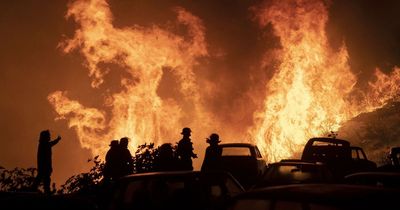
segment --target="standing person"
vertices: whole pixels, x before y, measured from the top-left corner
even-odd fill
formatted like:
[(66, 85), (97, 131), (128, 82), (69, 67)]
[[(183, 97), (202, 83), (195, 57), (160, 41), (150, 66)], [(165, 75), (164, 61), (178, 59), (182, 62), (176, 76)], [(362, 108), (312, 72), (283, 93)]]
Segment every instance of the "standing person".
[(177, 153), (178, 156), (180, 160), (181, 169), (184, 170), (193, 170), (192, 162), (192, 158), (197, 158), (197, 153), (196, 155), (193, 151), (193, 143), (192, 143), (190, 138), (191, 134), (191, 129), (187, 127), (185, 127), (184, 129), (183, 127), (181, 134), (183, 135), (182, 139), (178, 142)]
[(104, 179), (107, 181), (115, 180), (121, 176), (122, 172), (121, 161), (120, 148), (118, 140), (112, 140), (110, 143), (110, 149), (107, 151), (105, 159), (106, 160), (104, 170)]
[(221, 165), (220, 160), (222, 153), (222, 149), (217, 145), (221, 142), (219, 139), (219, 135), (215, 133), (214, 133), (210, 135), (210, 136), (206, 141), (209, 145), (206, 149), (205, 156), (201, 169), (202, 171), (219, 170), (221, 169)]
[(38, 173), (34, 181), (33, 186), (33, 190), (37, 190), (38, 186), (42, 181), (44, 186), (44, 191), (47, 195), (51, 193), (50, 188), (52, 168), (52, 147), (58, 143), (61, 139), (61, 137), (59, 136), (51, 142), (51, 135), (49, 130), (44, 130), (40, 132), (39, 143), (37, 155), (37, 161)]
[(120, 147), (121, 163), (122, 164), (121, 169), (122, 169), (121, 174), (123, 176), (128, 175), (133, 173), (133, 161), (132, 156), (128, 148), (129, 140), (130, 139), (126, 137), (122, 137), (124, 138), (121, 138), (119, 144)]

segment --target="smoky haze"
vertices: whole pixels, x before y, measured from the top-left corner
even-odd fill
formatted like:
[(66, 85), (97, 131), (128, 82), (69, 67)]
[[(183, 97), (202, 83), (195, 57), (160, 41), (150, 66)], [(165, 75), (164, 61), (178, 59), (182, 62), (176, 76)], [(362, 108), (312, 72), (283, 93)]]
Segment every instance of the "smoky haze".
[[(82, 149), (74, 130), (69, 128), (65, 120), (54, 121), (57, 115), (47, 100), (48, 94), (57, 90), (67, 90), (70, 98), (77, 99), (87, 107), (98, 107), (102, 106), (104, 96), (118, 88), (123, 71), (119, 71), (117, 66), (106, 67), (117, 70), (108, 75), (102, 87), (93, 90), (82, 55), (76, 51), (65, 55), (58, 46), (62, 40), (73, 35), (76, 25), (71, 19), (65, 19), (68, 1), (32, 0), (1, 1), (0, 6), (1, 49), (0, 54), (0, 110), (1, 114), (0, 123), (2, 134), (0, 153), (0, 165), (7, 168), (35, 166), (39, 131), (50, 128), (54, 138), (58, 133), (64, 138), (53, 150), (53, 180), (61, 184), (71, 175), (87, 170), (87, 160), (91, 155), (89, 150)], [(151, 0), (145, 1), (113, 0), (109, 2), (114, 18), (114, 27), (127, 27), (135, 25), (146, 27), (156, 24), (166, 28), (173, 28), (177, 34), (184, 33), (175, 27), (173, 21), (175, 17), (172, 8), (179, 6), (184, 8), (203, 21), (209, 54), (194, 69), (199, 87), (203, 89), (202, 93), (206, 106), (229, 130), (211, 130), (207, 133), (220, 132), (222, 141), (239, 140), (244, 139), (247, 128), (252, 125), (254, 111), (258, 109), (264, 98), (257, 97), (265, 93), (265, 84), (274, 72), (275, 62), (272, 57), (270, 63), (261, 63), (262, 57), (280, 47), (279, 38), (274, 36), (270, 28), (260, 30), (250, 8), (257, 5), (262, 1), (232, 1), (228, 0), (186, 1), (161, 1)], [(329, 17), (327, 31), (331, 46), (338, 48), (344, 42), (347, 47), (351, 69), (358, 77), (357, 87), (364, 88), (371, 79), (376, 66), (389, 73), (395, 65), (400, 65), (400, 20), (396, 17), (400, 7), (399, 1), (347, 1), (329, 1)], [(179, 97), (179, 91), (169, 88), (176, 79), (166, 71), (157, 91), (162, 98)], [(204, 152), (206, 134), (203, 139), (197, 139), (199, 147), (194, 149), (201, 157)], [(398, 139), (394, 139), (384, 146), (397, 144)], [(399, 118), (391, 116), (389, 126)], [(378, 142), (382, 139), (371, 137), (372, 141)], [(181, 137), (177, 131), (176, 141)]]

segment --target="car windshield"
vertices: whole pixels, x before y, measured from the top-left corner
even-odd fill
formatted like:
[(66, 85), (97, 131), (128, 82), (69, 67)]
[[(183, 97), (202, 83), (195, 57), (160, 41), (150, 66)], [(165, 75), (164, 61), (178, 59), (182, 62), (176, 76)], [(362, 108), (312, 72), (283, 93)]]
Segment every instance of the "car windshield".
[(251, 153), (250, 148), (246, 147), (223, 147), (222, 150), (222, 156), (251, 156)]

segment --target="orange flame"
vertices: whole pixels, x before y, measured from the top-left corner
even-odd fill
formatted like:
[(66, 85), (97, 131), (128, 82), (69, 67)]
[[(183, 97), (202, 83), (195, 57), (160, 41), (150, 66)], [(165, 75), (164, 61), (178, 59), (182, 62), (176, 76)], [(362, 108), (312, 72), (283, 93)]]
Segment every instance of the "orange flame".
[[(80, 0), (69, 4), (67, 17), (72, 17), (79, 26), (73, 38), (59, 44), (66, 54), (78, 48), (85, 58), (93, 88), (100, 88), (108, 71), (101, 68), (102, 64), (115, 64), (123, 68), (129, 76), (121, 79), (120, 91), (106, 97), (102, 108), (87, 108), (76, 100), (68, 99), (67, 92), (55, 91), (49, 95), (48, 99), (61, 119), (69, 119), (69, 126), (75, 129), (83, 147), (91, 149), (93, 153), (103, 155), (111, 139), (127, 136), (133, 139), (131, 149), (142, 143), (151, 141), (157, 144), (167, 140), (175, 139), (181, 128), (188, 125), (196, 130), (205, 131), (214, 130), (224, 123), (215, 119), (204, 107), (200, 91), (206, 92), (213, 89), (209, 87), (199, 90), (193, 69), (198, 63), (200, 58), (209, 56), (205, 39), (205, 29), (200, 19), (182, 8), (175, 8), (178, 23), (187, 28), (187, 36), (177, 35), (156, 25), (147, 28), (139, 26), (120, 28), (114, 26), (111, 12), (106, 0)], [(377, 80), (370, 84), (370, 91), (362, 93), (361, 101), (351, 98), (357, 79), (349, 68), (347, 51), (344, 45), (339, 51), (331, 50), (325, 32), (325, 26), (328, 19), (326, 5), (317, 0), (306, 0), (286, 1), (272, 0), (257, 9), (257, 17), (262, 28), (272, 23), (275, 35), (280, 38), (281, 48), (275, 55), (282, 62), (267, 85), (261, 110), (254, 113), (254, 126), (249, 129), (249, 136), (260, 148), (268, 161), (276, 161), (300, 153), (307, 138), (321, 135), (329, 131), (336, 131), (342, 123), (362, 112), (371, 111), (386, 104), (390, 100), (399, 100), (400, 69), (396, 68), (389, 76), (377, 70)], [(177, 79), (182, 97), (178, 100), (170, 98), (163, 99), (157, 92), (165, 71), (170, 71)], [(222, 133), (233, 136), (235, 128), (223, 128)], [(193, 139), (204, 139), (204, 133), (198, 132)], [(205, 84), (212, 84), (207, 81), (201, 81)], [(270, 59), (265, 58), (264, 63)]]
[(257, 14), (260, 25), (264, 27), (271, 22), (275, 35), (280, 38), (282, 49), (278, 55), (281, 61), (280, 66), (266, 87), (267, 91), (263, 109), (255, 114), (255, 128), (250, 131), (253, 137), (261, 148), (269, 161), (274, 161), (295, 156), (301, 152), (305, 143), (310, 137), (319, 136), (330, 131), (337, 131), (341, 123), (364, 111), (371, 111), (383, 105), (398, 91), (399, 81), (399, 74), (396, 70), (391, 77), (385, 75), (377, 71), (378, 82), (371, 84), (372, 92), (365, 95), (366, 99), (371, 97), (380, 99), (376, 101), (366, 100), (360, 104), (356, 104), (349, 99), (357, 78), (349, 69), (347, 52), (344, 46), (337, 53), (330, 49), (325, 31), (326, 23), (328, 19), (326, 6), (320, 1), (314, 0), (280, 1), (276, 0), (264, 5)]
[(196, 120), (190, 122), (194, 127), (202, 123), (206, 125), (209, 117), (203, 109), (194, 75), (193, 68), (197, 63), (197, 59), (208, 55), (204, 35), (204, 28), (200, 19), (181, 8), (176, 8), (177, 22), (187, 27), (189, 39), (176, 35), (157, 26), (146, 28), (138, 26), (127, 28), (115, 28), (112, 23), (112, 16), (109, 6), (105, 0), (85, 0), (83, 1), (76, 1), (69, 5), (67, 17), (73, 17), (80, 27), (73, 38), (64, 42), (60, 45), (66, 54), (78, 47), (86, 59), (89, 75), (93, 78), (92, 87), (99, 88), (103, 81), (104, 75), (108, 73), (99, 67), (99, 63), (112, 63), (122, 66), (131, 77), (121, 79), (121, 91), (106, 98), (105, 105), (111, 109), (110, 116), (106, 122), (106, 112), (95, 108), (86, 108), (78, 102), (67, 98), (65, 92), (58, 91), (50, 94), (48, 99), (62, 119), (69, 115), (69, 126), (76, 128), (82, 147), (91, 148), (94, 154), (104, 154), (108, 144), (111, 139), (127, 136), (134, 140), (130, 148), (135, 148), (138, 144), (148, 142), (156, 142), (163, 139), (174, 139), (183, 126), (189, 123), (184, 121), (181, 107), (172, 99), (163, 100), (158, 96), (157, 91), (164, 70), (170, 70), (177, 78), (184, 101), (188, 105), (193, 106), (189, 116)]
[(376, 80), (377, 81), (369, 83), (370, 89), (366, 98), (366, 111), (372, 111), (377, 108), (384, 106), (389, 101), (398, 101), (400, 98), (400, 68), (395, 67), (392, 72), (388, 75), (384, 74), (377, 68), (375, 72)]

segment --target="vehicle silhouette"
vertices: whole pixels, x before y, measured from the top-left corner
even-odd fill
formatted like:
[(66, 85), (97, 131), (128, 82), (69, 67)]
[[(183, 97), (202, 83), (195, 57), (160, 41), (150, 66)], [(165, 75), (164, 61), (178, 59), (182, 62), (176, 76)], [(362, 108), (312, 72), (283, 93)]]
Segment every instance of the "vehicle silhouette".
[(331, 172), (324, 163), (314, 163), (310, 162), (287, 160), (283, 161), (277, 162), (269, 164), (266, 172), (263, 176), (261, 180), (255, 184), (252, 188), (253, 189), (271, 186), (282, 185), (294, 184), (315, 183), (333, 183), (333, 176)]
[(106, 209), (138, 209), (142, 210), (153, 209), (221, 209), (229, 198), (245, 191), (235, 178), (230, 174), (226, 172), (175, 171), (170, 172), (155, 172), (136, 174), (123, 177), (117, 183), (113, 191), (112, 195), (114, 195)]
[(230, 172), (246, 189), (250, 187), (256, 183), (262, 176), (266, 170), (266, 162), (262, 156), (257, 146), (253, 144), (245, 143), (224, 143), (217, 146), (222, 150), (221, 159), (220, 157), (221, 165), (221, 169)]
[[(361, 171), (370, 171), (376, 169), (376, 163), (373, 162), (367, 159), (365, 154), (363, 150), (359, 147), (354, 147), (350, 146), (350, 142), (346, 140), (333, 138), (310, 138), (304, 148), (302, 155), (301, 160), (308, 162), (321, 162), (325, 163), (332, 172), (334, 176), (338, 181), (342, 180), (345, 175)], [(355, 153), (354, 157), (353, 158), (352, 153)]]
[(392, 209), (397, 209), (398, 205), (398, 200), (399, 190), (367, 186), (350, 185), (340, 184), (295, 184), (293, 185), (286, 185), (269, 187), (248, 191), (236, 196), (227, 204), (226, 209), (233, 210), (279, 210), (283, 209), (298, 210), (310, 210), (314, 209), (323, 210), (351, 210), (358, 209), (369, 210)]

